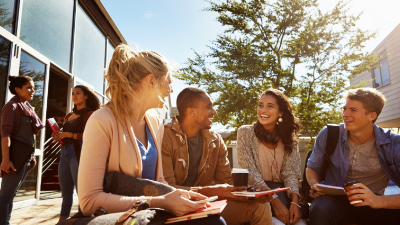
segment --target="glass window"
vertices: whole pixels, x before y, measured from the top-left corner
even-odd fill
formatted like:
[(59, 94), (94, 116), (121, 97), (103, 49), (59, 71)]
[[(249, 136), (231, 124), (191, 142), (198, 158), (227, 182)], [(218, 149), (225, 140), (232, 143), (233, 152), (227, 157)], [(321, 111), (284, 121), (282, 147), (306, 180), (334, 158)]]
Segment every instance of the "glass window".
[[(40, 119), (42, 119), (43, 99), (44, 89), (44, 81), (46, 68), (45, 64), (39, 61), (24, 51), (21, 51), (21, 57), (20, 62), (19, 75), (29, 76), (33, 79), (35, 86), (35, 91), (33, 99), (29, 102), (35, 110)], [(39, 148), (40, 136), (40, 131), (36, 138), (36, 148)], [(46, 121), (41, 121), (44, 123)]]
[(8, 31), (14, 34), (15, 32), (15, 11), (16, 1), (10, 0), (0, 0), (0, 26), (7, 30)]
[(39, 52), (47, 57), (65, 70), (69, 71), (71, 48), (73, 10), (74, 0), (55, 1), (41, 0), (30, 0), (26, 1), (23, 1), (22, 17), (21, 22), (21, 39)]
[(375, 87), (379, 87), (382, 86), (380, 74), (380, 68), (378, 68), (374, 70), (375, 86)]
[(104, 64), (105, 56), (106, 38), (92, 21), (81, 7), (82, 6), (78, 6), (76, 14), (76, 29), (73, 71), (73, 74), (89, 84), (93, 85), (94, 89), (100, 93), (103, 93), (104, 75)]
[[(380, 67), (374, 70), (373, 73), (373, 77), (375, 82), (374, 87), (380, 87), (386, 84), (390, 83), (390, 78), (388, 64), (388, 59), (386, 58), (378, 62), (380, 63)], [(386, 57), (387, 54), (386, 51), (382, 53), (381, 57)]]
[[(109, 65), (109, 63), (111, 59), (115, 49), (111, 43), (109, 42), (108, 41), (107, 50), (107, 56), (106, 67), (110, 66)], [(104, 86), (104, 95), (105, 93), (105, 92), (108, 87), (107, 81), (105, 79), (104, 81), (105, 85)], [(105, 103), (108, 102), (105, 98)]]
[(11, 43), (1, 37), (0, 38), (0, 105), (1, 109), (4, 106), (7, 89), (7, 80), (9, 65), (10, 51), (11, 47)]
[(108, 42), (107, 49), (107, 56), (106, 67), (110, 66), (109, 65), (109, 63), (111, 59), (115, 49), (110, 42)]
[(101, 104), (103, 104), (104, 98), (103, 96), (95, 92), (95, 93)]
[(388, 59), (384, 59), (386, 60), (381, 61), (381, 69), (380, 67), (382, 78), (382, 85), (384, 85), (390, 82), (389, 72), (388, 65)]

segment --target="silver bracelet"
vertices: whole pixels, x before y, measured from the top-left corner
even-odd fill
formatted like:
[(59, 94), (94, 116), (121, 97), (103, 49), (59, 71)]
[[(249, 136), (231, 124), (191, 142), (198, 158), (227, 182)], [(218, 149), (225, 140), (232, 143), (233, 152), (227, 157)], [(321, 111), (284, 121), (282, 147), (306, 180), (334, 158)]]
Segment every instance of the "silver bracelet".
[(291, 204), (293, 204), (300, 208), (302, 207), (298, 204), (294, 202), (291, 202)]

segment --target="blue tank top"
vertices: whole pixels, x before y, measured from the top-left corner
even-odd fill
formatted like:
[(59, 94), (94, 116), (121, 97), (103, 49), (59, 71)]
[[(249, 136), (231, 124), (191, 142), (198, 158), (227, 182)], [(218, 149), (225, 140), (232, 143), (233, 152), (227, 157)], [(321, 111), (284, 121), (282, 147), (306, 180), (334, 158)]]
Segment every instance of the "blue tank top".
[(136, 139), (139, 147), (142, 161), (143, 168), (142, 173), (142, 178), (150, 179), (151, 180), (155, 180), (155, 175), (158, 156), (156, 147), (152, 136), (146, 122), (145, 129), (146, 127), (147, 141), (147, 150), (145, 147), (138, 139)]

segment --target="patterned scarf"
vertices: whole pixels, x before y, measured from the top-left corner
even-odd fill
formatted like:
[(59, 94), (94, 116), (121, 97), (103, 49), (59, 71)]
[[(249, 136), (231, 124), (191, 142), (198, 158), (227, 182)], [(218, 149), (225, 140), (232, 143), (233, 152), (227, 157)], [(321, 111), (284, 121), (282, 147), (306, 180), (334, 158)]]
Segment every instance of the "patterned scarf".
[(40, 119), (36, 113), (35, 112), (33, 108), (29, 103), (27, 100), (25, 103), (21, 102), (19, 98), (17, 96), (13, 96), (15, 97), (11, 98), (10, 102), (16, 103), (18, 105), (18, 109), (21, 115), (24, 115), (31, 118), (32, 127), (34, 132), (34, 134), (36, 134), (44, 127)]

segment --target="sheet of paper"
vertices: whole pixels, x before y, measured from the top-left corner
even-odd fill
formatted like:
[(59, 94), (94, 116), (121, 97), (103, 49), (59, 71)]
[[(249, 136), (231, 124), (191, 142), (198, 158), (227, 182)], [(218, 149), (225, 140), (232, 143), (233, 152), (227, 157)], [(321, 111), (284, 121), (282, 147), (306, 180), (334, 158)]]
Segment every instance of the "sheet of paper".
[(322, 184), (317, 184), (317, 187), (321, 189), (328, 195), (346, 195), (346, 194), (343, 187), (334, 186)]

